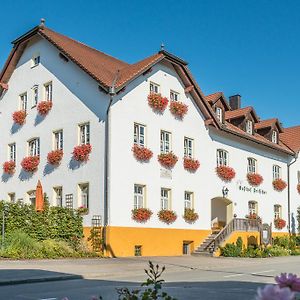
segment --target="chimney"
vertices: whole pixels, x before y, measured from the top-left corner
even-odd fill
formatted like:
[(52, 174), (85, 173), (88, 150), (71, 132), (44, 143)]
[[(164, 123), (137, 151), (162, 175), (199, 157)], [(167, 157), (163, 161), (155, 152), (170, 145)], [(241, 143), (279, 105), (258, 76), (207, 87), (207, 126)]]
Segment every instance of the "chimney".
[(236, 95), (230, 96), (229, 99), (229, 104), (232, 110), (240, 109), (241, 107), (241, 95), (237, 94)]

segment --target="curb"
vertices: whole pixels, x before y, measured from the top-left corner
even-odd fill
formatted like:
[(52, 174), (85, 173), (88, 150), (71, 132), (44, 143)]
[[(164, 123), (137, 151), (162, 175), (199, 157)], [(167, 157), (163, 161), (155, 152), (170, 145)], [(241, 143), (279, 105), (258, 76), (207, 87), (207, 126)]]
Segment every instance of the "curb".
[(48, 277), (36, 278), (17, 279), (16, 279), (0, 281), (0, 286), (11, 285), (23, 284), (38, 283), (56, 281), (61, 281), (70, 280), (83, 279), (83, 276), (79, 275), (65, 275), (63, 276)]

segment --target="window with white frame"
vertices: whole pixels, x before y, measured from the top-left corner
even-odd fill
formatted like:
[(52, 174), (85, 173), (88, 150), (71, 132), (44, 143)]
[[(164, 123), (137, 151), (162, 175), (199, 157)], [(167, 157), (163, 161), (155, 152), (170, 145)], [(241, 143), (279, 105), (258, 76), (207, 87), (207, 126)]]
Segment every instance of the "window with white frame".
[(170, 90), (170, 100), (173, 101), (179, 101), (179, 93), (172, 90)]
[(83, 183), (85, 184), (79, 184), (79, 202), (80, 200), (79, 206), (81, 206), (85, 208), (88, 208), (89, 206), (89, 184), (87, 183)]
[(274, 204), (274, 219), (278, 219), (282, 217), (282, 209), (281, 205), (276, 204), (275, 206)]
[(184, 137), (184, 157), (187, 157), (192, 158), (193, 156), (193, 146), (194, 140), (190, 138)]
[(216, 113), (216, 115), (218, 119), (222, 124), (223, 120), (223, 109), (219, 107), (216, 107), (215, 111)]
[(35, 54), (32, 58), (32, 67), (34, 67), (40, 64), (40, 55), (39, 54)]
[(257, 208), (258, 206), (256, 201), (249, 201), (248, 204), (248, 211), (250, 215), (256, 214), (257, 216), (257, 210), (258, 210)]
[(151, 82), (150, 83), (150, 93), (154, 93), (156, 94), (160, 92), (160, 86), (158, 84)]
[(57, 186), (59, 187), (54, 187), (53, 190), (53, 199), (54, 205), (59, 206), (57, 207), (62, 207), (63, 205), (63, 190), (62, 186)]
[(8, 193), (8, 198), (9, 202), (14, 203), (15, 203), (16, 199), (15, 193)]
[(52, 101), (53, 99), (52, 100), (53, 89), (52, 82), (50, 82), (44, 85), (45, 97), (45, 101)]
[(39, 138), (35, 138), (28, 141), (28, 154), (31, 156), (39, 156), (40, 154), (40, 142)]
[(136, 123), (134, 123), (134, 144), (138, 144), (136, 145), (143, 147), (145, 146), (145, 142), (146, 126)]
[(248, 163), (247, 172), (252, 174), (257, 172), (257, 160), (253, 158), (248, 158)]
[(171, 133), (166, 131), (161, 131), (160, 138), (160, 149), (162, 154), (167, 153), (169, 153), (171, 150)]
[(277, 131), (273, 130), (272, 133), (272, 142), (274, 143), (278, 143), (278, 135)]
[(161, 208), (162, 210), (166, 210), (170, 209), (170, 195), (171, 191), (170, 189), (162, 188), (161, 189)]
[(28, 199), (31, 205), (35, 206), (36, 200), (36, 192), (37, 191), (33, 190), (28, 192), (27, 191)]
[(193, 207), (193, 192), (191, 192), (185, 191), (184, 194), (184, 208), (187, 209), (192, 209)]
[(37, 105), (38, 101), (38, 96), (39, 98), (38, 91), (38, 85), (35, 85), (32, 89), (32, 107), (35, 107)]
[(60, 130), (53, 132), (54, 142), (54, 150), (63, 150), (63, 130)]
[(11, 143), (13, 144), (9, 144), (8, 147), (9, 156), (9, 160), (12, 161), (16, 162), (16, 143)]
[(88, 123), (83, 124), (79, 125), (80, 143), (81, 144), (89, 144), (90, 142), (90, 124)]
[(229, 157), (228, 152), (222, 149), (218, 149), (217, 152), (217, 164), (218, 168), (220, 166), (228, 166), (228, 161)]
[(273, 180), (280, 179), (281, 177), (281, 167), (277, 165), (273, 165)]
[(66, 194), (65, 197), (65, 202), (66, 208), (73, 209), (73, 203), (74, 205), (73, 200), (73, 194)]
[(145, 204), (145, 186), (143, 185), (135, 184), (134, 187), (134, 209), (136, 209), (143, 208)]
[(251, 120), (247, 120), (246, 123), (246, 132), (250, 134), (253, 134), (253, 122)]
[(24, 111), (27, 111), (27, 93), (24, 93), (19, 96), (20, 100), (20, 109)]

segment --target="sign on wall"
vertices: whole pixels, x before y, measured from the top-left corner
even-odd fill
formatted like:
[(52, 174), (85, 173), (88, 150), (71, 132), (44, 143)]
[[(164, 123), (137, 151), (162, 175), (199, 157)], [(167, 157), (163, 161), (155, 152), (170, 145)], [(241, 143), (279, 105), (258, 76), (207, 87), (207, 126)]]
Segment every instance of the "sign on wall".
[(243, 184), (243, 181), (238, 181), (237, 183), (237, 187), (239, 191), (255, 194), (262, 195), (266, 195), (267, 193), (268, 192), (258, 187), (255, 187)]
[(161, 168), (160, 171), (160, 177), (163, 178), (172, 179), (172, 171), (169, 169)]

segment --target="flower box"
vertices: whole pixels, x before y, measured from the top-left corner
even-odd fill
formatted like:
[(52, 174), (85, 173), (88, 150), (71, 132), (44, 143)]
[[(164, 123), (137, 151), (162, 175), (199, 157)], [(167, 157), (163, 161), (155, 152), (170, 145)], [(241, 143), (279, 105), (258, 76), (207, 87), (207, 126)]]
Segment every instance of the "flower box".
[(5, 163), (4, 161), (3, 168), (4, 173), (12, 175), (13, 174), (14, 174), (16, 166), (15, 162), (13, 161), (6, 161)]
[(52, 106), (52, 101), (42, 101), (38, 103), (37, 109), (39, 114), (43, 116), (47, 115), (50, 110), (51, 110)]
[(166, 153), (158, 155), (158, 160), (160, 163), (162, 165), (167, 168), (171, 168), (174, 167), (174, 166), (178, 160), (177, 156), (171, 152), (167, 153)]
[(297, 190), (300, 195), (300, 182), (297, 186)]
[(133, 153), (136, 159), (140, 160), (141, 161), (148, 161), (152, 158), (153, 154), (154, 153), (150, 150), (144, 147), (139, 146), (135, 144), (132, 148)]
[(89, 211), (87, 207), (83, 206), (79, 206), (81, 207), (78, 207), (77, 212), (79, 215), (87, 215)]
[(174, 115), (179, 118), (183, 118), (184, 116), (188, 111), (188, 106), (185, 104), (181, 102), (175, 101), (171, 101), (170, 104), (170, 112)]
[(18, 111), (15, 111), (12, 116), (13, 118), (14, 123), (18, 124), (19, 125), (23, 125), (25, 123), (27, 114), (26, 111), (22, 110)]
[(133, 209), (132, 212), (132, 219), (137, 222), (142, 223), (144, 223), (148, 221), (152, 215), (153, 214), (151, 210), (146, 208), (140, 208), (136, 209)]
[(161, 94), (151, 93), (148, 96), (148, 103), (151, 108), (157, 111), (162, 112), (166, 109), (167, 106), (169, 101), (168, 100), (166, 97), (162, 97)]
[(246, 219), (256, 220), (260, 220), (261, 218), (255, 213), (250, 213), (250, 214), (245, 216)]
[(49, 164), (53, 165), (57, 165), (61, 162), (63, 155), (63, 150), (54, 150), (50, 152), (49, 152), (47, 156), (47, 160)]
[(220, 166), (216, 168), (216, 172), (219, 177), (223, 180), (228, 182), (232, 180), (235, 176), (236, 174), (234, 169), (230, 167), (226, 166)]
[(185, 209), (183, 217), (186, 222), (191, 224), (196, 222), (198, 220), (199, 216), (194, 210), (194, 209), (189, 208), (185, 208)]
[(32, 172), (32, 173), (36, 171), (38, 167), (40, 160), (39, 156), (30, 156), (23, 158), (23, 159), (21, 163), (22, 168), (27, 172)]
[(176, 221), (177, 217), (177, 215), (174, 211), (170, 210), (161, 210), (158, 212), (158, 216), (159, 220), (167, 224), (170, 224)]
[(184, 168), (189, 171), (193, 172), (197, 171), (197, 170), (200, 166), (200, 164), (198, 160), (194, 160), (194, 159), (188, 157), (184, 157)]
[(75, 160), (80, 162), (84, 162), (88, 161), (89, 157), (89, 153), (90, 154), (92, 150), (92, 146), (89, 144), (82, 144), (84, 145), (75, 146), (72, 153)]
[(284, 228), (286, 225), (286, 221), (280, 218), (276, 218), (278, 219), (274, 219), (274, 226), (275, 228), (280, 230)]
[(254, 186), (258, 186), (263, 182), (263, 178), (260, 174), (254, 173), (248, 173), (247, 175), (247, 179), (250, 185)]
[(275, 190), (280, 192), (284, 190), (286, 188), (287, 184), (285, 181), (279, 178), (279, 179), (274, 180), (273, 183), (272, 183)]

